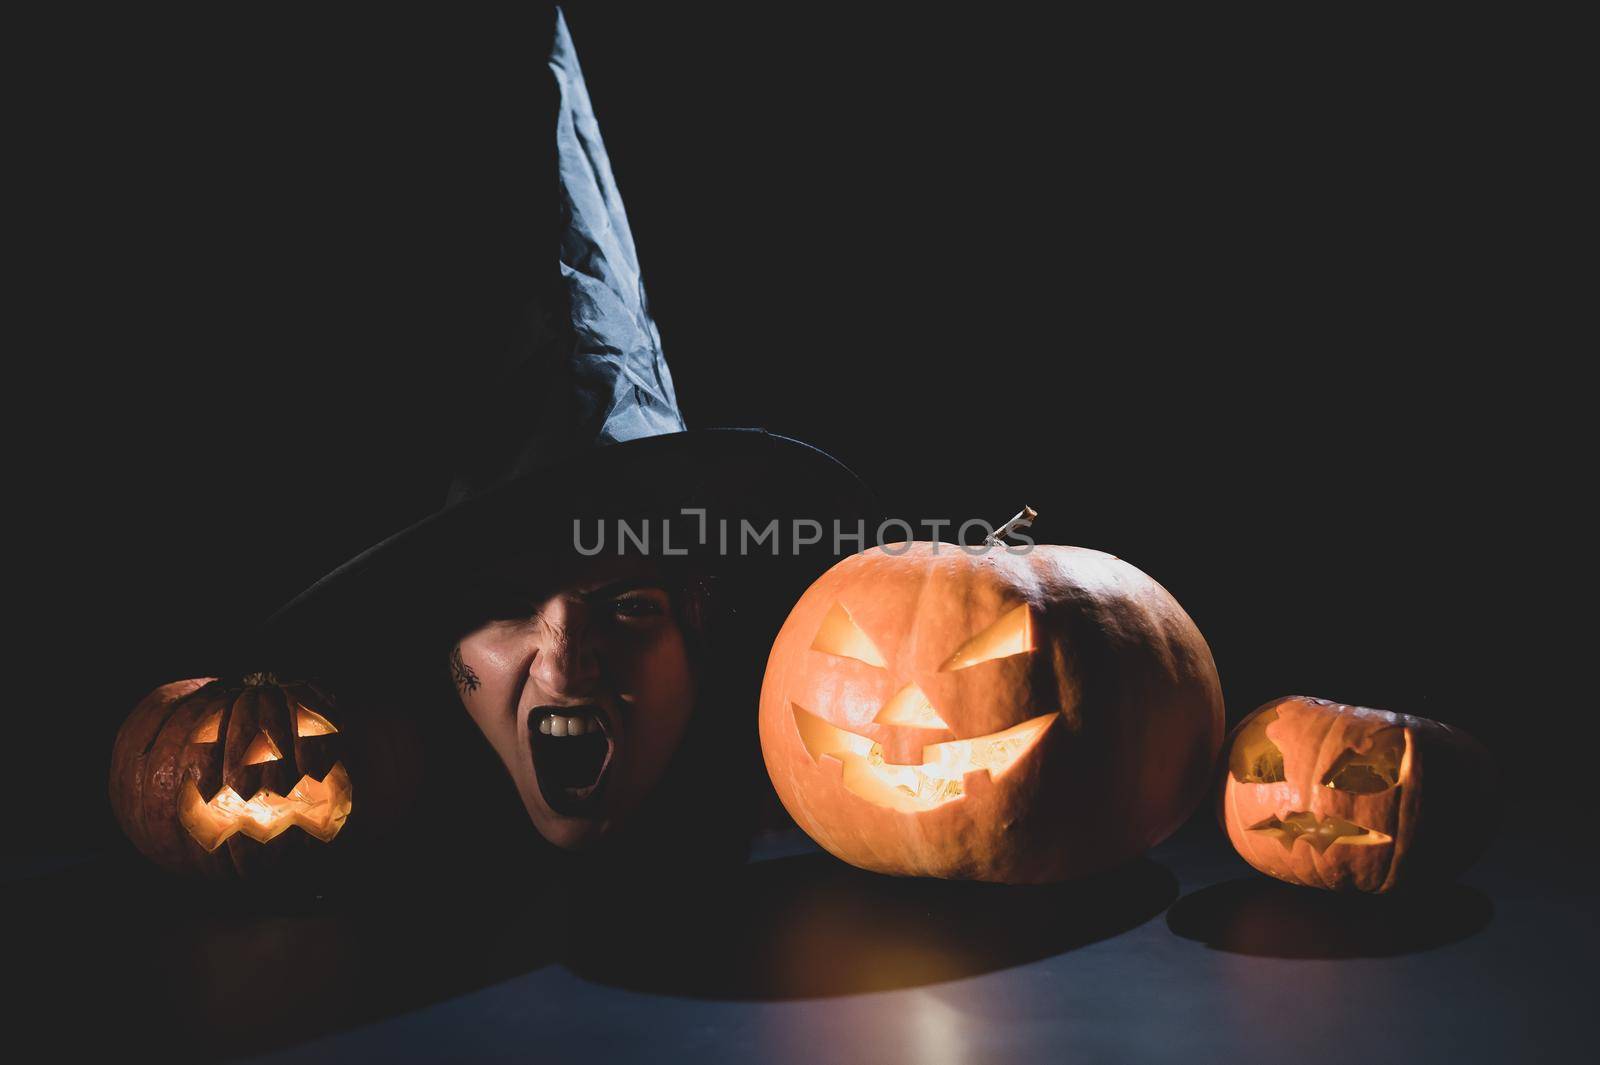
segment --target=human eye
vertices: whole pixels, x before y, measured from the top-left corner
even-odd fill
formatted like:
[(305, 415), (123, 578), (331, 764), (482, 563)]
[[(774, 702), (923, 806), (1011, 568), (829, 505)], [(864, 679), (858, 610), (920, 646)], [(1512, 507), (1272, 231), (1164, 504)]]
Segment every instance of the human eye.
[(611, 600), (610, 608), (614, 617), (625, 622), (645, 622), (655, 618), (665, 617), (668, 607), (668, 599), (664, 590), (651, 588), (640, 588), (631, 590)]

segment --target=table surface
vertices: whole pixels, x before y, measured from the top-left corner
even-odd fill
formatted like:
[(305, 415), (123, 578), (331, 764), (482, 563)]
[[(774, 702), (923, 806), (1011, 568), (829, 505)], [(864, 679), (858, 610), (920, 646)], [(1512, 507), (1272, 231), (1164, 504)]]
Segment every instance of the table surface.
[(599, 890), (503, 878), (467, 885), (262, 903), (177, 888), (119, 859), (81, 856), (13, 863), (6, 876), (10, 985), (8, 1040), (35, 1038), (63, 1055), (92, 1046), (177, 1060), (243, 1057), (291, 1061), (421, 1060), (795, 1062), (1271, 1061), (1318, 1062), (1567, 1060), (1586, 1044), (1597, 954), (1595, 899), (1560, 836), (1502, 835), (1461, 883), (1419, 898), (1353, 898), (1288, 887), (1254, 873), (1233, 854), (1215, 826), (1201, 818), (1132, 866), (1085, 883), (1044, 889), (881, 878), (842, 866), (795, 833), (763, 839), (750, 863), (709, 883), (649, 875)]

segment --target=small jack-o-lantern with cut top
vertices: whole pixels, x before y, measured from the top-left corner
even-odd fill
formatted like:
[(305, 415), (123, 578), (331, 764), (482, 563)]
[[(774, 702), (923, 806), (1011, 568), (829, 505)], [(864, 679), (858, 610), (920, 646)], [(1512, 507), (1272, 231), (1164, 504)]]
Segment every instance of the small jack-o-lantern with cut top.
[[(256, 877), (272, 871), (301, 869), (341, 836), (355, 806), (355, 788), (345, 718), (329, 694), (312, 683), (283, 683), (271, 674), (257, 672), (232, 685), (208, 678), (175, 682), (155, 690), (138, 705), (120, 730), (114, 747), (109, 796), (120, 824), (140, 853), (172, 871), (217, 878)], [(362, 791), (388, 791), (394, 777), (366, 760)]]
[(1472, 863), (1488, 840), (1493, 825), (1488, 806), (1490, 766), (1486, 751), (1468, 735), (1432, 720), (1293, 695), (1269, 702), (1243, 719), (1230, 738), (1221, 796), (1221, 820), (1234, 847), (1255, 869), (1290, 883), (1332, 890), (1377, 893), (1453, 878)]
[(1223, 705), (1213, 660), (1199, 631), (1174, 599), (1143, 572), (1109, 555), (1079, 548), (1039, 545), (1024, 549), (994, 544), (979, 553), (952, 544), (915, 543), (872, 549), (843, 560), (818, 579), (793, 608), (771, 651), (761, 695), (759, 736), (770, 777), (790, 816), (821, 846), (852, 865), (883, 873), (1018, 883), (1055, 882), (1103, 870), (1131, 859), (1178, 827), (1204, 794), (1223, 735)]

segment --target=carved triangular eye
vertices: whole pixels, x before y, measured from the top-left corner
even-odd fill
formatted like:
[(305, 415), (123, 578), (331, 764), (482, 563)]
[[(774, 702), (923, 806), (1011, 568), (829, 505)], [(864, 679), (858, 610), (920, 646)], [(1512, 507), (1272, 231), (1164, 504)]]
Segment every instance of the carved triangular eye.
[(277, 746), (264, 730), (259, 732), (246, 750), (240, 764), (246, 766), (281, 760), (282, 755)]
[(814, 639), (811, 649), (856, 660), (880, 668), (886, 667), (886, 661), (871, 641), (855, 623), (843, 606), (835, 602), (825, 617)]
[(338, 729), (323, 716), (302, 705), (297, 705), (296, 712), (296, 734), (300, 737), (322, 736), (337, 733)]
[(220, 736), (220, 724), (222, 716), (222, 707), (210, 712), (189, 734), (188, 740), (189, 744), (206, 744), (218, 742)]
[(1284, 754), (1266, 735), (1267, 726), (1279, 718), (1275, 709), (1258, 716), (1240, 732), (1229, 753), (1229, 771), (1236, 781), (1243, 783), (1275, 783), (1285, 781)]
[(1324, 787), (1357, 794), (1375, 794), (1394, 788), (1399, 781), (1405, 746), (1404, 728), (1388, 728), (1376, 735), (1368, 751), (1361, 754), (1350, 748), (1340, 755), (1322, 781)]
[(983, 631), (965, 641), (940, 667), (941, 672), (957, 671), (988, 661), (1033, 651), (1031, 615), (1028, 605), (1024, 604), (1007, 613)]

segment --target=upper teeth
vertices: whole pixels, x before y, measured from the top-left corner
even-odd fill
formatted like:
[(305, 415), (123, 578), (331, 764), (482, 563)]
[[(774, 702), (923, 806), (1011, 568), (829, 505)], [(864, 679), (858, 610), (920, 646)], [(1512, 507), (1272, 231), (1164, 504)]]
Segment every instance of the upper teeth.
[(583, 714), (576, 716), (566, 716), (554, 714), (544, 714), (539, 721), (539, 731), (543, 734), (559, 737), (582, 735), (589, 731), (594, 731), (600, 728), (598, 720), (591, 714)]

